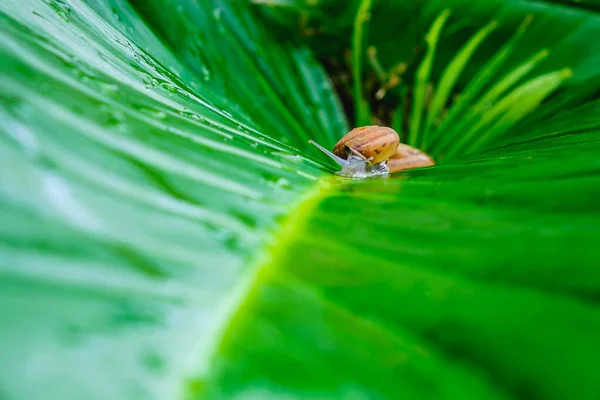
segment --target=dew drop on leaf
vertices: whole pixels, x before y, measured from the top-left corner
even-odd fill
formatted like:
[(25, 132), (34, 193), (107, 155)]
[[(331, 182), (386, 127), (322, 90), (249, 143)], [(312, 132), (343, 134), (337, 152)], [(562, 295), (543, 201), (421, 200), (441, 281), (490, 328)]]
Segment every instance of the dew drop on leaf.
[(204, 81), (207, 82), (211, 80), (211, 73), (207, 66), (205, 65), (204, 64), (201, 68), (201, 73)]
[(61, 0), (45, 0), (46, 4), (47, 4), (56, 12), (58, 16), (66, 22), (69, 22), (69, 18), (71, 13), (71, 7), (63, 1)]
[(170, 83), (166, 82), (162, 82), (161, 84), (160, 82), (160, 87), (165, 90), (171, 93), (175, 93), (177, 92), (177, 88), (175, 86)]
[(113, 15), (116, 20), (120, 22), (121, 20), (121, 18), (118, 12), (115, 8), (112, 8)]
[(282, 177), (278, 179), (275, 181), (277, 187), (285, 189), (290, 189), (292, 186), (290, 182), (285, 178)]
[(163, 120), (167, 118), (167, 114), (163, 111), (152, 107), (146, 106), (142, 106), (138, 105), (133, 107), (140, 112), (144, 114), (160, 120)]

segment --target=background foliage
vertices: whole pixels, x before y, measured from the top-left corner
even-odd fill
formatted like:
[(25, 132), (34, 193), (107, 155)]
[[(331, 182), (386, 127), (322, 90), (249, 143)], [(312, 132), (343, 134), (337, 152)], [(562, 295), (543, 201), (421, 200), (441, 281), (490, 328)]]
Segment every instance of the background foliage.
[[(329, 176), (332, 169), (306, 141), (311, 138), (330, 147), (350, 126), (323, 64), (335, 59), (343, 71), (358, 2), (256, 1), (251, 3), (219, 1), (7, 0), (0, 3), (0, 316), (0, 397), (9, 399), (288, 398), (503, 398), (590, 399), (599, 398), (599, 264), (600, 120), (597, 103), (600, 19), (594, 2), (492, 1), (374, 1), (365, 47), (375, 46), (381, 65), (411, 64), (405, 75), (408, 88), (425, 52), (425, 35), (445, 8), (452, 12), (440, 38), (429, 78), (436, 84), (461, 47), (492, 19), (499, 26), (472, 56), (451, 94), (458, 95), (530, 14), (533, 20), (500, 71), (511, 71), (536, 52), (547, 48), (549, 56), (514, 85), (568, 67), (573, 75), (537, 109), (472, 154), (459, 153), (434, 167), (379, 180), (351, 181)], [(403, 98), (392, 90), (389, 97), (394, 105)], [(365, 81), (375, 72), (367, 65)]]

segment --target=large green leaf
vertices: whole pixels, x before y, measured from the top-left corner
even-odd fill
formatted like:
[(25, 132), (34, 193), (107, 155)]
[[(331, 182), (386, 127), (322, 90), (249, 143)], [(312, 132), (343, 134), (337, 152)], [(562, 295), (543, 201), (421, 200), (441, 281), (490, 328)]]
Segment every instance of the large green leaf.
[[(352, 181), (329, 175), (332, 170), (307, 142), (309, 137), (329, 147), (349, 128), (329, 79), (305, 43), (262, 20), (247, 3), (217, 0), (88, 0), (6, 0), (0, 4), (0, 221), (1, 399), (344, 398), (501, 398), (592, 399), (600, 397), (599, 333), (600, 241), (600, 105), (589, 98), (598, 87), (600, 45), (593, 39), (600, 29), (600, 15), (548, 2), (374, 1), (369, 38), (386, 66), (409, 59), (445, 8), (452, 10), (447, 30), (442, 31), (428, 79), (446, 89), (437, 93), (435, 117), (451, 94), (471, 86), (473, 76), (512, 38), (528, 13), (534, 20), (509, 56), (502, 72), (510, 72), (545, 48), (549, 56), (512, 88), (569, 67), (574, 75), (528, 116), (501, 109), (496, 117), (517, 119), (471, 154), (459, 152), (433, 168), (377, 179)], [(356, 8), (345, 8), (325, 26), (321, 46), (311, 45), (321, 56), (338, 52), (327, 37), (349, 44)], [(317, 18), (336, 2), (274, 2), (268, 4), (270, 17), (300, 13)], [(498, 29), (469, 57), (461, 49), (492, 21), (498, 21)], [(499, 73), (481, 87), (492, 88), (507, 76)], [(406, 25), (410, 9), (422, 16)]]

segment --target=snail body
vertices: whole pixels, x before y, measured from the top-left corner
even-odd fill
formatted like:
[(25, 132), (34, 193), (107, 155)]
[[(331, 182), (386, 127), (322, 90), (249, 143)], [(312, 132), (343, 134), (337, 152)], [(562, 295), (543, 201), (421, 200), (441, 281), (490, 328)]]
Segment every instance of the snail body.
[(392, 128), (380, 126), (367, 126), (355, 128), (348, 133), (334, 146), (333, 153), (311, 140), (309, 141), (342, 167), (341, 171), (336, 172), (337, 175), (355, 178), (362, 178), (379, 176), (408, 169), (417, 168), (434, 165), (433, 159), (425, 153), (413, 147), (400, 143), (398, 134)]

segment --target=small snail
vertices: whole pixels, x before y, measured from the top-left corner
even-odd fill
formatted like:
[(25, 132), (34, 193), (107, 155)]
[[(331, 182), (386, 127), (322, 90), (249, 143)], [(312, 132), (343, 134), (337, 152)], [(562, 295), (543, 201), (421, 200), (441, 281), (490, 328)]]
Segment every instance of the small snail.
[(314, 145), (340, 165), (343, 169), (335, 173), (341, 176), (359, 178), (377, 176), (408, 169), (434, 165), (433, 160), (423, 152), (410, 146), (399, 143), (399, 136), (394, 130), (388, 127), (376, 126), (366, 126), (353, 129), (340, 140), (334, 147), (333, 152), (331, 152), (312, 140), (308, 141)]
[(338, 175), (349, 177), (366, 177), (389, 174), (389, 171), (386, 162), (392, 155), (394, 155), (399, 144), (399, 136), (393, 129), (379, 126), (366, 126), (353, 129), (347, 134), (334, 146), (333, 153), (327, 150), (312, 140), (308, 141), (317, 147), (340, 165), (342, 166), (342, 170), (337, 172)]

